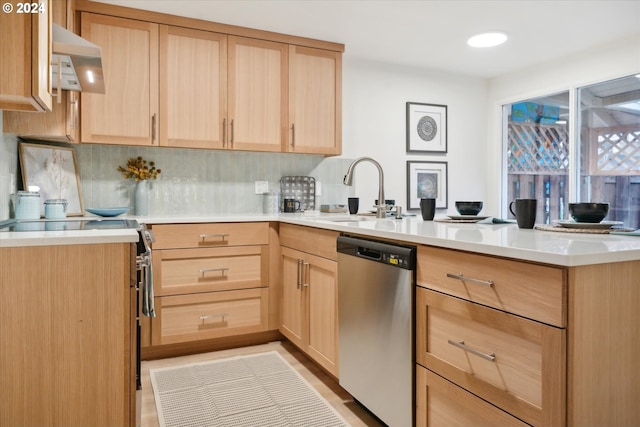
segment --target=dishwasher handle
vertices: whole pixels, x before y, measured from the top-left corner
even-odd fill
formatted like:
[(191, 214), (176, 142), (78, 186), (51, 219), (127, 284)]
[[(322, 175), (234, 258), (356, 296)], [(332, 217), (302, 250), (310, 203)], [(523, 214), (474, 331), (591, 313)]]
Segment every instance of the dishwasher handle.
[(358, 246), (356, 252), (358, 256), (369, 259), (373, 260), (378, 261), (382, 259), (382, 252), (378, 250), (373, 249), (362, 246)]

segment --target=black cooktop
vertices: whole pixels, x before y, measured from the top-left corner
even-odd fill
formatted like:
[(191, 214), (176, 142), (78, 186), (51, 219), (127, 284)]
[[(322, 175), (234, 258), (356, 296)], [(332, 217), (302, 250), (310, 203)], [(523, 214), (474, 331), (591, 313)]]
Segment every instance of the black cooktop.
[(16, 232), (39, 231), (86, 230), (123, 229), (135, 229), (137, 230), (141, 228), (140, 224), (135, 220), (121, 219), (103, 219), (97, 218), (89, 220), (88, 219), (76, 220), (69, 219), (51, 220), (11, 220), (0, 222), (0, 232)]

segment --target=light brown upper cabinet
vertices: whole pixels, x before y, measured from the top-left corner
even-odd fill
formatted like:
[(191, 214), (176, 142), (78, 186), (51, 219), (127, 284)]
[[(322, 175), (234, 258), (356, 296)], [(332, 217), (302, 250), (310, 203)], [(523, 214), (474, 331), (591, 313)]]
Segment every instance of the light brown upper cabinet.
[[(52, 111), (36, 115), (31, 112), (11, 111), (5, 111), (3, 115), (3, 132), (16, 134), (36, 139), (58, 140), (64, 142), (79, 142), (79, 95), (77, 91), (61, 91), (61, 99), (54, 98), (52, 102)], [(51, 3), (53, 22), (63, 27), (73, 31), (73, 14), (71, 0), (56, 0)]]
[(0, 60), (0, 110), (33, 111), (52, 111), (51, 80), (51, 9), (49, 0), (40, 0), (32, 3), (13, 3), (14, 10), (10, 13), (0, 13)]
[(227, 35), (172, 26), (160, 25), (160, 118), (160, 146), (200, 148), (224, 148), (226, 136), (227, 86)]
[(280, 152), (285, 143), (287, 84), (286, 78), (288, 45), (279, 43), (216, 33), (161, 25), (160, 30), (160, 146)]
[(340, 52), (301, 47), (292, 45), (289, 50), (289, 142), (287, 151), (299, 153), (312, 153), (330, 155), (336, 155), (341, 153), (341, 56)]
[(257, 151), (282, 151), (286, 136), (287, 66), (288, 45), (281, 43), (233, 36), (229, 36), (229, 66), (228, 77), (229, 99), (229, 130), (228, 147), (233, 149)]
[(158, 145), (157, 131), (158, 115), (158, 24), (89, 13), (81, 13), (81, 36), (101, 47), (106, 94), (81, 93), (81, 142), (86, 143), (97, 143), (154, 146)]
[(106, 90), (106, 95), (82, 94), (81, 113), (82, 142), (116, 144), (277, 152), (288, 152), (336, 155), (341, 153), (341, 57), (344, 46), (339, 44), (131, 9), (82, 0), (77, 0), (76, 5), (81, 12), (82, 36), (102, 47)]

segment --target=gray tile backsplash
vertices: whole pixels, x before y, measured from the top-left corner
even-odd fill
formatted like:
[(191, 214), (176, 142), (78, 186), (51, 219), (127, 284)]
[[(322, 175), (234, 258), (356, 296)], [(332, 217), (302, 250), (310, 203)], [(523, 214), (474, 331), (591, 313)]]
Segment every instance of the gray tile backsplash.
[[(342, 185), (342, 178), (351, 160), (340, 158), (327, 158), (317, 155), (241, 152), (216, 150), (207, 150), (113, 146), (87, 144), (72, 146), (76, 149), (84, 207), (104, 207), (133, 206), (134, 181), (123, 178), (116, 168), (127, 163), (127, 158), (141, 156), (147, 160), (153, 160), (162, 171), (157, 180), (150, 182), (150, 215), (213, 215), (262, 213), (262, 195), (255, 195), (255, 180), (268, 181), (270, 191), (279, 191), (280, 177), (287, 175), (313, 176), (321, 185), (321, 194), (316, 199), (316, 206), (323, 204), (344, 204), (353, 188)], [(18, 144), (15, 135), (0, 133), (0, 220), (10, 218), (11, 213), (10, 174), (16, 174), (19, 189), (21, 189), (18, 162)]]
[(168, 215), (183, 214), (188, 215), (262, 213), (262, 195), (255, 195), (255, 180), (268, 181), (270, 191), (279, 191), (280, 177), (287, 175), (300, 175), (313, 176), (322, 186), (321, 195), (317, 196), (316, 204), (345, 203), (351, 189), (342, 184), (342, 178), (351, 160), (311, 155), (285, 154), (158, 148), (150, 148), (83, 145), (76, 147), (82, 187), (82, 193), (85, 207), (102, 207), (133, 206), (134, 180), (125, 180), (117, 170), (118, 165), (124, 165), (129, 157), (141, 156), (149, 161), (153, 160), (162, 171), (158, 179), (150, 182), (150, 214), (155, 215)]

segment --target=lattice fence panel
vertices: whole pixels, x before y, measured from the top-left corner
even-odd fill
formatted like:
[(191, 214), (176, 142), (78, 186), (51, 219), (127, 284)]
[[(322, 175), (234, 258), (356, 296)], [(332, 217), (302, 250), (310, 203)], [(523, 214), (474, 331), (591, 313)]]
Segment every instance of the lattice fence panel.
[(517, 174), (567, 174), (569, 164), (568, 141), (568, 133), (564, 126), (538, 124), (534, 123), (509, 123), (508, 128), (508, 173)]
[(590, 175), (640, 175), (640, 130), (637, 126), (631, 128), (627, 127), (623, 128), (605, 128), (593, 129), (591, 141), (595, 143), (591, 152), (592, 158), (589, 169)]

